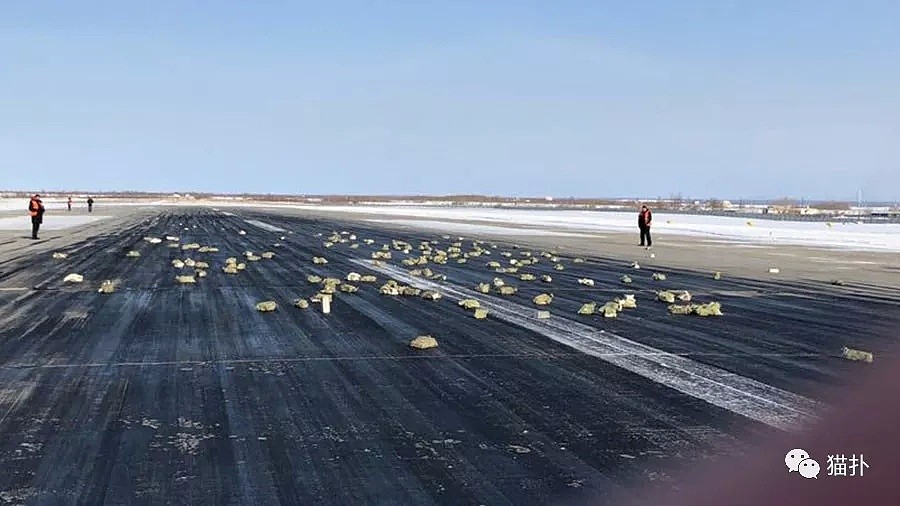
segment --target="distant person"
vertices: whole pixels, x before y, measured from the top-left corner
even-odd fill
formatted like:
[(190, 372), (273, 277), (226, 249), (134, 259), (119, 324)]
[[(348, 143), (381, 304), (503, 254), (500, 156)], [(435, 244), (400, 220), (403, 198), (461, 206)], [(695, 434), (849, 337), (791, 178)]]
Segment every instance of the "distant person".
[(37, 240), (39, 236), (37, 236), (42, 220), (45, 209), (39, 194), (35, 194), (31, 199), (29, 203), (28, 209), (32, 224), (32, 240)]
[(67, 201), (67, 205), (68, 211), (71, 211), (72, 209), (73, 200), (70, 196)]
[(646, 205), (642, 205), (638, 219), (638, 224), (640, 232), (640, 246), (645, 246), (645, 239), (646, 241), (646, 248), (649, 249), (652, 245), (652, 241), (650, 231), (652, 219), (652, 214), (650, 210)]
[(92, 212), (92, 208), (94, 201), (91, 197), (88, 197), (87, 201), (88, 207), (88, 211), (89, 213)]

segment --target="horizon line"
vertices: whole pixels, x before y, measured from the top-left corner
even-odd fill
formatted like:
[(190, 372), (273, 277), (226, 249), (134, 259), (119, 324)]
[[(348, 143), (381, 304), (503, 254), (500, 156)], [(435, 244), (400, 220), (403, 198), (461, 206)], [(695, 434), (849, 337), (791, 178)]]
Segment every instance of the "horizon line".
[[(235, 197), (261, 197), (318, 198), (372, 198), (417, 199), (438, 198), (442, 199), (459, 198), (475, 199), (476, 198), (548, 201), (552, 200), (571, 201), (607, 200), (618, 201), (651, 201), (655, 202), (676, 201), (688, 202), (697, 201), (727, 201), (731, 202), (752, 201), (768, 201), (787, 200), (805, 202), (823, 202), (856, 203), (857, 199), (838, 199), (784, 196), (759, 196), (722, 198), (718, 197), (694, 197), (677, 194), (666, 196), (646, 197), (624, 196), (558, 196), (554, 195), (536, 196), (520, 196), (496, 194), (462, 193), (433, 194), (345, 193), (283, 193), (186, 191), (116, 190), (52, 190), (43, 188), (38, 190), (0, 189), (0, 194), (10, 193), (31, 194), (82, 194), (89, 195), (128, 194), (155, 196), (193, 195)], [(884, 200), (873, 200), (878, 203), (899, 202), (900, 198)]]

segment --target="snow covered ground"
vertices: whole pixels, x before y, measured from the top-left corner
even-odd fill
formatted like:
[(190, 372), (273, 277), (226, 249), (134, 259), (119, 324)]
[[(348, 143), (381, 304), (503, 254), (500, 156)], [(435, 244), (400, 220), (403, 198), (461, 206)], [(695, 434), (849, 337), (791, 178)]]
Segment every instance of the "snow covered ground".
[[(96, 215), (91, 215), (87, 216), (83, 215), (72, 216), (62, 215), (54, 215), (50, 220), (48, 216), (45, 216), (44, 222), (41, 227), (41, 231), (50, 230), (60, 230), (83, 225), (107, 218), (110, 216)], [(31, 223), (30, 218), (27, 214), (24, 216), (8, 217), (0, 218), (0, 230), (9, 231), (21, 230), (30, 234), (31, 230)]]
[(464, 234), (496, 234), (500, 235), (545, 236), (589, 237), (600, 238), (604, 237), (593, 234), (550, 231), (542, 229), (528, 229), (509, 227), (484, 225), (433, 220), (397, 219), (368, 219), (367, 222), (405, 225), (420, 228)]
[[(283, 203), (200, 201), (190, 203), (171, 201), (108, 201), (97, 199), (96, 207), (127, 205), (136, 206), (204, 205), (231, 209), (235, 212), (242, 207), (249, 207), (255, 210), (308, 209), (354, 214), (369, 214), (431, 229), (457, 230), (461, 233), (519, 235), (537, 233), (532, 230), (522, 231), (521, 224), (543, 229), (555, 235), (566, 234), (593, 234), (605, 232), (624, 232), (636, 234), (637, 213), (563, 210), (538, 210), (396, 206), (347, 206)], [(664, 241), (667, 236), (691, 236), (703, 240), (742, 245), (746, 247), (797, 245), (846, 250), (900, 252), (900, 224), (863, 224), (836, 222), (831, 226), (821, 222), (799, 222), (712, 216), (669, 214), (655, 212), (653, 225), (654, 239)], [(27, 199), (0, 199), (0, 210), (21, 210), (25, 214)], [(45, 202), (47, 209), (65, 209), (65, 200)], [(444, 220), (478, 221), (482, 224), (462, 223), (449, 224)]]
[[(7, 198), (5, 199), (0, 199), (0, 211), (20, 211), (24, 214), (27, 214), (29, 199), (25, 198), (15, 199)], [(66, 209), (66, 199), (42, 199), (45, 209)], [(87, 205), (83, 203), (72, 203), (77, 205), (80, 204), (84, 207)]]
[[(841, 223), (802, 222), (759, 220), (716, 216), (676, 215), (654, 212), (653, 229), (656, 239), (664, 241), (666, 236), (691, 236), (719, 242), (739, 243), (748, 246), (798, 245), (851, 250), (900, 252), (900, 224), (871, 224)], [(316, 209), (352, 213), (367, 213), (407, 218), (407, 222), (433, 228), (443, 220), (482, 221), (487, 225), (465, 224), (470, 233), (499, 233), (498, 226), (506, 233), (514, 233), (512, 226), (526, 225), (543, 228), (554, 233), (637, 232), (637, 213), (579, 211), (449, 208), (400, 208), (357, 206), (315, 206)], [(450, 224), (442, 227), (450, 231)]]
[[(160, 201), (142, 201), (108, 200), (101, 198), (95, 198), (94, 206), (95, 210), (104, 206), (146, 206), (151, 207), (165, 205), (185, 205), (176, 202)], [(0, 212), (11, 212), (20, 211), (25, 214), (28, 208), (29, 198), (0, 198)], [(46, 210), (58, 210), (67, 208), (67, 202), (65, 198), (43, 198), (42, 201)], [(73, 210), (87, 210), (87, 205), (84, 199), (73, 199)]]

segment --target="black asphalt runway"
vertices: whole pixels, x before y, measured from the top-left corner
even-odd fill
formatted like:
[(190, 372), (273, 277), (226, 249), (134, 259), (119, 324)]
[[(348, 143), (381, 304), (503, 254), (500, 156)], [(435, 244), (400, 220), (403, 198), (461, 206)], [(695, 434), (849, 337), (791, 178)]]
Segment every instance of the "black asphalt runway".
[[(692, 395), (552, 339), (540, 331), (493, 317), (478, 321), (449, 297), (436, 301), (378, 294), (388, 276), (357, 264), (390, 240), (437, 240), (441, 249), (454, 241), (420, 231), (403, 235), (365, 225), (236, 210), (233, 215), (207, 209), (172, 210), (126, 222), (121, 228), (57, 250), (70, 254), (64, 261), (21, 253), (0, 266), (0, 504), (168, 505), (381, 504), (611, 504), (630, 489), (677, 488), (673, 474), (694, 464), (743, 453), (751, 440), (779, 429), (703, 400), (717, 392)], [(495, 273), (485, 265), (506, 250), (521, 258), (521, 249), (485, 241), (493, 255), (428, 267), (447, 276), (446, 286), (469, 288), (500, 275), (520, 291), (502, 300), (533, 310), (532, 296), (553, 291), (552, 317), (570, 320), (815, 402), (831, 388), (845, 384), (867, 365), (840, 359), (842, 345), (881, 353), (900, 322), (897, 292), (877, 287), (846, 289), (824, 284), (726, 278), (715, 282), (707, 273), (667, 270), (667, 281), (652, 281), (652, 272), (602, 258), (602, 248), (584, 264), (563, 256), (560, 272), (547, 259), (522, 271), (554, 276), (550, 285)], [(359, 283), (358, 294), (338, 294), (327, 316), (316, 303), (303, 311), (290, 303), (318, 291), (305, 279), (311, 274), (344, 278), (351, 271), (379, 276), (376, 284)], [(698, 301), (722, 301), (724, 317), (670, 316), (653, 291), (664, 288), (690, 290)], [(603, 302), (628, 291), (636, 294), (639, 305), (614, 319), (574, 314), (582, 302)], [(172, 259), (189, 257), (210, 262), (209, 276), (192, 285), (176, 284)], [(226, 257), (242, 258), (246, 250), (276, 252), (234, 276), (221, 272)], [(143, 236), (166, 237), (218, 247), (218, 253), (198, 253), (145, 242)], [(422, 352), (407, 345), (419, 334), (435, 335), (440, 347)], [(341, 230), (356, 234), (359, 240), (324, 248), (324, 238)], [(258, 313), (253, 306), (264, 299), (279, 303), (277, 312)], [(121, 281), (115, 294), (97, 293), (104, 279)], [(84, 284), (62, 283), (67, 273), (82, 273)], [(404, 254), (394, 250), (389, 264), (400, 268)], [(582, 276), (596, 280), (594, 289), (577, 284)], [(367, 237), (376, 241), (353, 250), (348, 246)], [(313, 265), (312, 256), (327, 257), (328, 265)], [(628, 287), (618, 280), (623, 273), (635, 279)], [(465, 237), (463, 251), (470, 251), (473, 237)], [(132, 248), (141, 252), (140, 258), (125, 258)]]

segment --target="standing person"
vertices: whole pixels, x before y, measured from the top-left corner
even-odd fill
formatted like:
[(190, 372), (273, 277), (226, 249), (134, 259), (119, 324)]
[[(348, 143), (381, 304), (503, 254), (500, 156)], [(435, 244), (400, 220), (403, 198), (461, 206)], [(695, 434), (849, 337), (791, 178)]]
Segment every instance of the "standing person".
[(638, 219), (638, 224), (640, 231), (640, 246), (645, 246), (645, 238), (646, 240), (646, 246), (648, 250), (652, 245), (652, 241), (650, 231), (652, 219), (652, 214), (650, 210), (646, 205), (642, 205)]
[(32, 240), (37, 240), (38, 238), (37, 234), (41, 224), (42, 224), (42, 219), (45, 209), (39, 194), (35, 194), (30, 200), (28, 209), (32, 224)]
[(72, 196), (68, 197), (67, 203), (68, 211), (71, 211), (73, 201), (71, 197)]
[(92, 198), (93, 197), (88, 197), (87, 201), (88, 207), (88, 211), (89, 213), (92, 212), (92, 208), (94, 201)]

